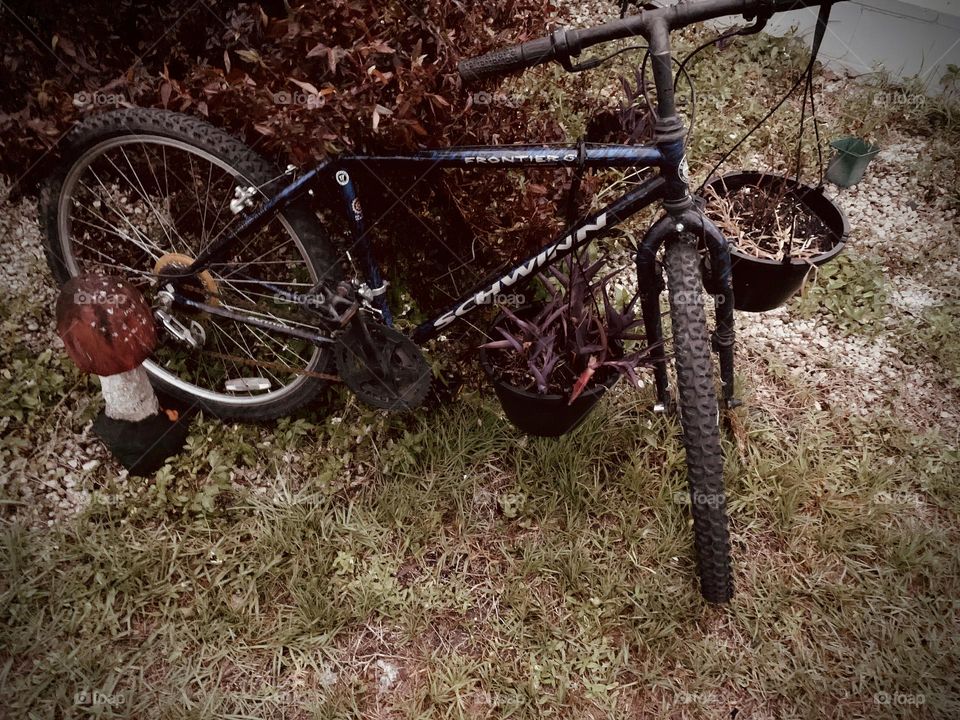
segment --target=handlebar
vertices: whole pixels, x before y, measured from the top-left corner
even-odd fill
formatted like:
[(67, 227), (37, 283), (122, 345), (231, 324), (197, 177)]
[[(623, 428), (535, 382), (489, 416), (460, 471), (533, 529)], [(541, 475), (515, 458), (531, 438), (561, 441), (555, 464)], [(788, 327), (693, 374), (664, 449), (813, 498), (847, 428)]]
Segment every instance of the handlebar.
[(465, 83), (529, 68), (555, 59), (567, 65), (571, 55), (576, 56), (585, 48), (605, 42), (639, 35), (649, 40), (652, 34), (666, 32), (711, 19), (733, 15), (742, 15), (748, 19), (768, 17), (772, 14), (828, 4), (832, 4), (835, 0), (681, 0), (679, 3), (651, 10), (643, 10), (639, 14), (615, 20), (592, 28), (577, 30), (558, 30), (546, 37), (498, 49), (480, 56), (461, 61), (457, 68)]

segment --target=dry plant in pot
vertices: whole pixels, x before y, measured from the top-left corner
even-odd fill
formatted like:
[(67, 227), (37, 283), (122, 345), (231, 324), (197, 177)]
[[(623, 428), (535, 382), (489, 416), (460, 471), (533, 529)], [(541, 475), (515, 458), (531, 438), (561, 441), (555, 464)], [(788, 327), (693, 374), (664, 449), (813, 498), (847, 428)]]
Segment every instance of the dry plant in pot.
[(722, 231), (730, 243), (735, 304), (736, 309), (747, 311), (766, 311), (782, 305), (799, 290), (810, 269), (832, 260), (843, 248), (850, 227), (840, 208), (823, 194), (822, 188), (813, 188), (781, 175), (755, 172), (738, 172), (714, 180), (704, 187), (705, 213)]
[(584, 420), (604, 392), (623, 375), (638, 388), (641, 384), (637, 369), (650, 362), (650, 351), (642, 331), (642, 320), (636, 312), (638, 294), (619, 304), (612, 296), (612, 281), (624, 268), (605, 272), (605, 259), (591, 261), (583, 251), (551, 267), (539, 279), (548, 296), (545, 302), (525, 306), (513, 311), (505, 307), (490, 331), (492, 340), (481, 346), (481, 364), (492, 383), (508, 418), (516, 427), (529, 434), (545, 436), (559, 436), (572, 430)]

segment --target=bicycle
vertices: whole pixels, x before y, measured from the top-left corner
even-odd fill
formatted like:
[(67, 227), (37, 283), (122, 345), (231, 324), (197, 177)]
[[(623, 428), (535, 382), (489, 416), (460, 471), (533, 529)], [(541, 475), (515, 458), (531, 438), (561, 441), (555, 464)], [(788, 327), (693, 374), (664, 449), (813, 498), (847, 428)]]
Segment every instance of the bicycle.
[[(40, 192), (48, 262), (58, 283), (93, 268), (130, 277), (150, 293), (156, 318), (169, 337), (145, 368), (162, 391), (197, 404), (222, 419), (257, 420), (277, 418), (310, 401), (329, 380), (342, 379), (364, 402), (392, 409), (414, 408), (426, 393), (430, 371), (418, 346), (493, 297), (530, 279), (540, 270), (601, 237), (638, 211), (658, 201), (666, 212), (643, 237), (636, 258), (644, 326), (654, 348), (657, 409), (672, 403), (659, 307), (665, 267), (672, 328), (679, 414), (686, 454), (701, 592), (709, 602), (726, 603), (733, 593), (717, 397), (711, 353), (718, 353), (723, 404), (734, 407), (734, 327), (730, 256), (722, 233), (700, 212), (690, 192), (683, 121), (676, 108), (669, 33), (686, 25), (737, 14), (754, 23), (740, 33), (757, 32), (773, 13), (825, 4), (823, 0), (695, 0), (649, 9), (592, 28), (555, 30), (548, 36), (463, 61), (458, 68), (464, 81), (496, 76), (555, 60), (570, 72), (591, 68), (603, 61), (572, 62), (584, 49), (609, 41), (639, 36), (646, 39), (656, 91), (656, 131), (651, 145), (521, 145), (432, 149), (397, 155), (335, 157), (293, 178), (294, 168), (281, 173), (231, 136), (195, 118), (162, 110), (130, 109), (94, 115), (71, 132), (63, 161)], [(444, 312), (418, 326), (409, 337), (396, 330), (385, 297), (386, 284), (374, 259), (352, 170), (360, 163), (373, 168), (415, 170), (438, 168), (656, 168), (660, 171), (610, 204), (570, 225), (559, 237), (498, 278), (461, 297)], [(347, 254), (348, 277), (311, 209), (311, 194), (330, 181), (340, 193), (354, 242)], [(716, 327), (709, 334), (700, 285), (716, 298)], [(257, 367), (264, 376), (247, 377), (244, 367)], [(286, 184), (273, 194), (264, 189), (278, 181)], [(332, 354), (339, 374), (326, 372)], [(706, 249), (703, 276), (699, 248)]]

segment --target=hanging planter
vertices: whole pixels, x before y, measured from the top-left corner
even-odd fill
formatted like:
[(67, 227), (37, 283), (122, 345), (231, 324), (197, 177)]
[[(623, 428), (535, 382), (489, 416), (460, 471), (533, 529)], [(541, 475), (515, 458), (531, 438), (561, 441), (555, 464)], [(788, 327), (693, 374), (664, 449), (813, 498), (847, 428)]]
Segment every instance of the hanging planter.
[(730, 244), (735, 309), (743, 311), (760, 312), (773, 309), (785, 303), (799, 290), (810, 270), (835, 258), (843, 248), (849, 231), (848, 221), (839, 207), (818, 188), (813, 188), (781, 175), (756, 172), (738, 172), (713, 180), (704, 187), (705, 212), (725, 234)]
[(527, 434), (544, 437), (559, 437), (576, 429), (584, 421), (605, 392), (619, 380), (620, 374), (614, 371), (608, 372), (586, 389), (571, 403), (568, 396), (557, 393), (542, 394), (516, 387), (503, 374), (495, 357), (497, 351), (481, 348), (480, 353), (480, 363), (494, 390), (508, 420), (517, 428)]
[(579, 426), (606, 391), (624, 374), (635, 387), (641, 387), (637, 369), (651, 361), (650, 349), (640, 329), (643, 321), (634, 311), (639, 295), (624, 302), (616, 302), (609, 284), (624, 268), (610, 270), (604, 259), (591, 261), (585, 249), (547, 268), (548, 276), (540, 276), (541, 286), (550, 297), (542, 303), (527, 305), (512, 311), (505, 307), (495, 320), (488, 336), (491, 340), (480, 347), (480, 361), (510, 422), (524, 433), (555, 438)]
[(826, 179), (835, 184), (842, 187), (850, 187), (858, 183), (862, 178), (869, 163), (880, 151), (880, 147), (872, 144), (865, 140), (853, 137), (848, 137), (832, 141), (830, 145), (835, 150), (833, 156), (826, 172)]

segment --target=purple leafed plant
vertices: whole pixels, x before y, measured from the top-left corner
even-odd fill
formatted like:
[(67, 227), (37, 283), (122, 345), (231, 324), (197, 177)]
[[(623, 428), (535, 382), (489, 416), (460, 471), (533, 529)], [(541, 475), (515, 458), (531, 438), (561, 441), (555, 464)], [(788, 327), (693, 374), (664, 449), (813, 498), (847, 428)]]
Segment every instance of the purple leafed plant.
[(637, 369), (650, 361), (650, 351), (642, 330), (642, 320), (635, 311), (639, 295), (635, 295), (621, 310), (610, 296), (610, 282), (621, 270), (601, 274), (606, 262), (602, 259), (591, 262), (583, 251), (547, 269), (548, 275), (538, 277), (550, 296), (545, 302), (512, 311), (506, 307), (493, 330), (498, 337), (480, 347), (499, 351), (496, 362), (505, 380), (522, 389), (533, 389), (540, 394), (555, 393), (569, 396), (571, 404), (596, 377), (604, 378), (614, 371), (624, 376), (637, 388), (640, 384)]

